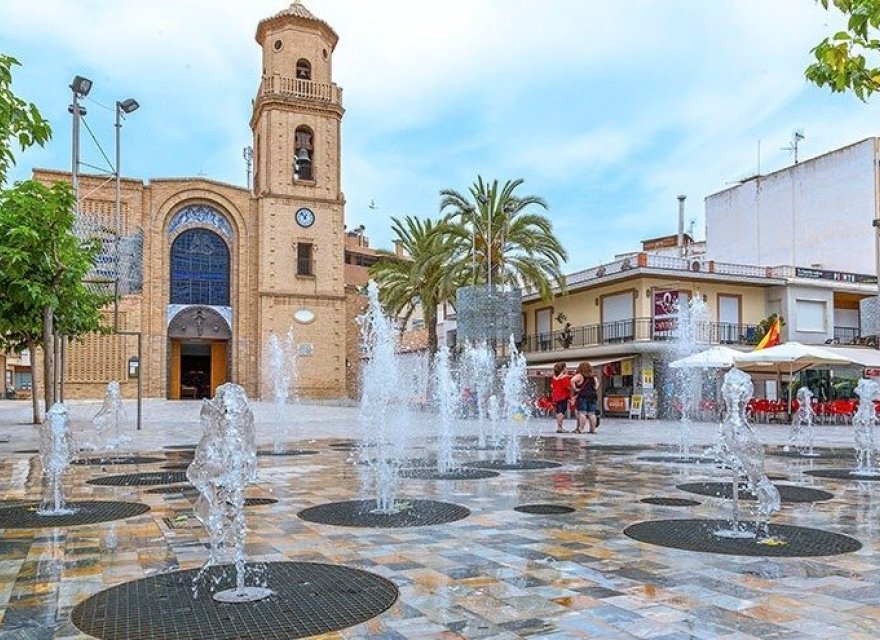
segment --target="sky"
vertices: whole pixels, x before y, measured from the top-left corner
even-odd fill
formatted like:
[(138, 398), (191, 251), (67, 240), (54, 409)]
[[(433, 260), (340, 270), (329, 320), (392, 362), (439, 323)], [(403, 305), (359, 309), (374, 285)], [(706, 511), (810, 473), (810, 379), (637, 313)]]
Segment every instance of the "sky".
[[(686, 195), (686, 227), (704, 239), (704, 198), (750, 176), (783, 168), (794, 161), (788, 147), (794, 131), (802, 129), (801, 160), (879, 134), (879, 107), (808, 84), (803, 75), (812, 47), (843, 24), (840, 15), (823, 10), (814, 0), (554, 0), (550, 3), (519, 0), (302, 0), (309, 11), (331, 24), (341, 38), (333, 57), (335, 82), (344, 88), (342, 179), (348, 229), (363, 224), (372, 246), (391, 246), (390, 216), (438, 217), (440, 189), (466, 190), (479, 174), (487, 179), (525, 179), (518, 193), (544, 197), (555, 232), (568, 252), (567, 273), (611, 260), (615, 254), (638, 249), (641, 240), (677, 232), (679, 194)], [(71, 169), (70, 81), (77, 74), (93, 79), (86, 120), (97, 139), (112, 158), (114, 101), (134, 96), (142, 107), (126, 119), (122, 131), (122, 174), (138, 178), (202, 176), (244, 186), (246, 177), (242, 148), (253, 144), (248, 118), (259, 80), (261, 51), (254, 38), (257, 23), (289, 6), (282, 0), (1, 0), (0, 5), (0, 50), (22, 61), (14, 73), (13, 91), (39, 107), (56, 132), (47, 147), (20, 153), (11, 180), (27, 179), (33, 167)], [(82, 161), (107, 169), (97, 147), (83, 130)]]

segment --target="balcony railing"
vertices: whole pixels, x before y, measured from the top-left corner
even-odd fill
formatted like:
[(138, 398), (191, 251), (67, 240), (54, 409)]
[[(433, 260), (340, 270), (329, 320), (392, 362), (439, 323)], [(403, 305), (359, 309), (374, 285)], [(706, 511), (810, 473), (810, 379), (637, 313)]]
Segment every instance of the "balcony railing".
[[(668, 341), (675, 338), (675, 327), (666, 319), (636, 318), (617, 322), (571, 327), (567, 330), (524, 335), (523, 340), (523, 352), (549, 351), (627, 342)], [(709, 344), (756, 344), (757, 327), (753, 325), (722, 323), (699, 323), (696, 327), (697, 341)]]
[(834, 342), (841, 344), (861, 344), (860, 328), (841, 327), (834, 327)]
[(334, 83), (322, 83), (285, 76), (283, 75), (263, 76), (260, 89), (260, 95), (276, 94), (286, 96), (336, 104), (341, 104), (342, 98), (342, 89)]

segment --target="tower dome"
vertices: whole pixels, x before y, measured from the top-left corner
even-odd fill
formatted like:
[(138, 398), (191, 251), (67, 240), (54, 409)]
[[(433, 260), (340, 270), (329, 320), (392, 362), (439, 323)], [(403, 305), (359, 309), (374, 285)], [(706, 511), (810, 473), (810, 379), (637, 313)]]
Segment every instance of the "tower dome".
[(329, 24), (318, 18), (307, 9), (300, 0), (295, 0), (288, 8), (258, 23), (256, 35), (256, 41), (262, 46), (268, 32), (273, 29), (282, 25), (298, 23), (302, 26), (312, 26), (321, 32), (326, 38), (333, 50), (338, 42), (338, 36)]

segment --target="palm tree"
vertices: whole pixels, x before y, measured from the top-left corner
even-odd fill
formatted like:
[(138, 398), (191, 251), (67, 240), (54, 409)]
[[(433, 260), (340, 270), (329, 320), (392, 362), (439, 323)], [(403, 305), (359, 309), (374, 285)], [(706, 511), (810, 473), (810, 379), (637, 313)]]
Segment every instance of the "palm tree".
[(532, 195), (518, 196), (514, 192), (523, 183), (523, 179), (509, 180), (501, 187), (496, 179), (489, 184), (479, 176), (469, 190), (469, 197), (450, 189), (441, 191), (441, 213), (446, 212), (445, 234), (454, 238), (452, 246), (469, 249), (470, 261), (463, 256), (451, 262), (449, 277), (455, 277), (474, 284), (511, 285), (533, 289), (545, 300), (552, 299), (554, 286), (565, 290), (565, 278), (560, 269), (568, 254), (553, 233), (551, 221), (543, 215), (530, 211), (536, 207), (547, 209), (547, 204), (542, 198)]
[(392, 216), (392, 231), (395, 237), (395, 244), (399, 246), (409, 255), (406, 259), (388, 251), (378, 251), (384, 257), (370, 267), (369, 273), (379, 286), (380, 300), (386, 311), (399, 318), (405, 324), (416, 309), (421, 305), (428, 334), (428, 347), (432, 355), (437, 351), (437, 332), (436, 321), (438, 305), (454, 297), (455, 283), (446, 267), (450, 255), (461, 252), (456, 250), (457, 236), (446, 233), (447, 222), (407, 216), (401, 220)]

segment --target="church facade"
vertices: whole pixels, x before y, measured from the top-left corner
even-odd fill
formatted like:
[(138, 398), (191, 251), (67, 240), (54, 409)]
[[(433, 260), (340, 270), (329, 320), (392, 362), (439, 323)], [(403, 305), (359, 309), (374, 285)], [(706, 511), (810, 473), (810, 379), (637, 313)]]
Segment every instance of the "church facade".
[[(312, 15), (298, 0), (287, 9), (258, 23), (256, 39), (262, 50), (262, 75), (250, 122), (253, 135), (253, 186), (246, 188), (202, 178), (121, 179), (121, 240), (115, 266), (121, 294), (117, 315), (108, 311), (108, 325), (117, 317), (117, 332), (104, 336), (90, 336), (69, 346), (65, 371), (66, 397), (99, 397), (108, 380), (120, 379), (126, 397), (135, 395), (137, 375), (141, 376), (144, 397), (195, 398), (211, 396), (218, 385), (230, 380), (244, 386), (250, 396), (270, 394), (262, 372), (270, 335), (283, 336), (293, 328), (297, 345), (300, 395), (309, 398), (342, 398), (354, 392), (359, 364), (357, 316), (363, 302), (346, 266), (345, 200), (341, 188), (340, 153), (342, 90), (333, 82), (332, 57), (339, 38), (328, 24)], [(100, 226), (111, 227), (116, 217), (114, 185), (96, 176), (79, 176), (80, 211)], [(36, 180), (70, 180), (70, 173), (35, 169)], [(142, 335), (141, 358), (137, 359), (135, 334)]]

